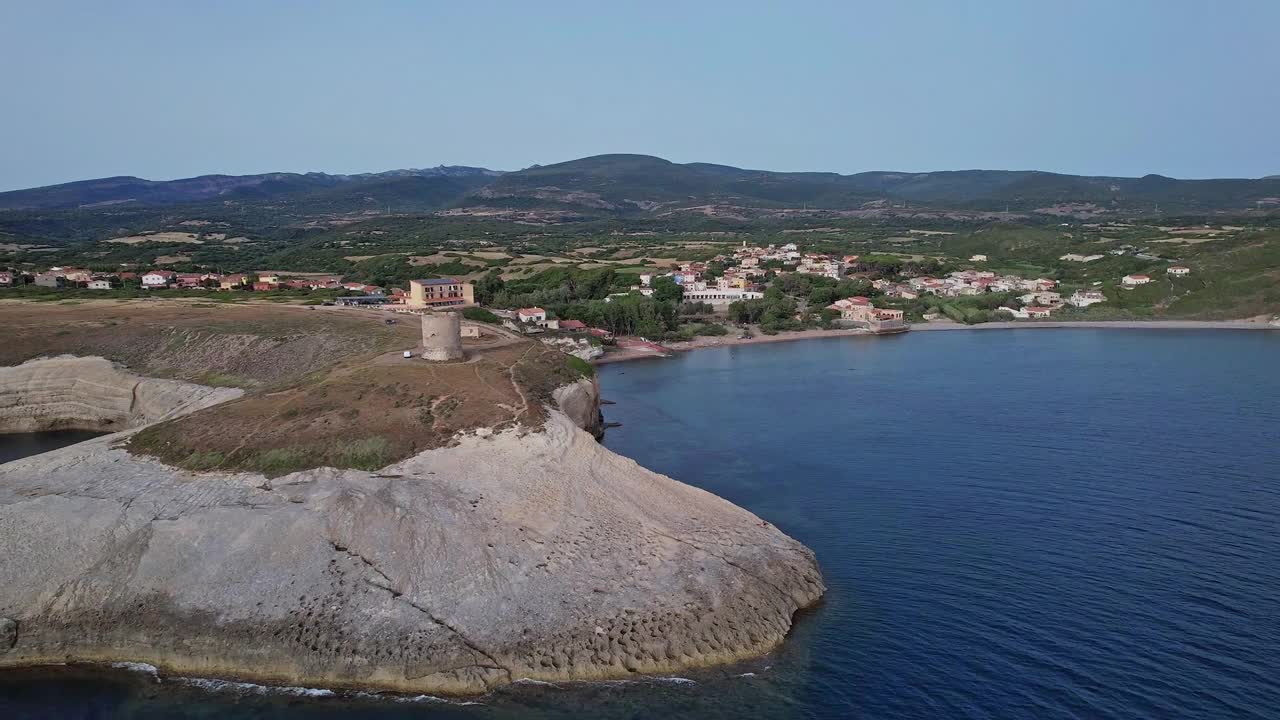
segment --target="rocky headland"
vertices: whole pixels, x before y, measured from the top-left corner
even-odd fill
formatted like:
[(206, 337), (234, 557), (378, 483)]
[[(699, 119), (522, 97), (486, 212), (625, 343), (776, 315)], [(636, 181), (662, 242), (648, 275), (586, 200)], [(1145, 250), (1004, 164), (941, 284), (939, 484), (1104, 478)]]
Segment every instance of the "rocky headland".
[[(467, 361), (441, 365), (388, 363), (383, 340), (333, 365), (256, 382), (251, 363), (238, 364), (247, 390), (203, 387), (192, 378), (242, 362), (235, 356), (159, 379), (120, 366), (121, 356), (25, 358), (0, 370), (0, 430), (54, 427), (123, 428), (118, 432), (0, 467), (0, 667), (71, 661), (149, 663), (165, 673), (298, 685), (438, 693), (476, 693), (523, 678), (553, 681), (613, 678), (732, 661), (766, 653), (783, 640), (797, 611), (816, 602), (825, 589), (812, 552), (761, 519), (709, 493), (652, 472), (599, 446), (599, 393), (595, 382), (565, 365), (563, 355), (538, 343), (513, 342), (473, 350)], [(153, 331), (215, 342), (177, 316)], [(302, 343), (275, 330), (247, 343)]]

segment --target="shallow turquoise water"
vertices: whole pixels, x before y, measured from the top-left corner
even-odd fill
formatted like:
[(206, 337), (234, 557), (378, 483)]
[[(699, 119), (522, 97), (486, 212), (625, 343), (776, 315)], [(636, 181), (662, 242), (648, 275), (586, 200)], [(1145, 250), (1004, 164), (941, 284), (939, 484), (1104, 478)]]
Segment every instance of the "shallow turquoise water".
[(656, 470), (715, 492), (756, 512), (815, 550), (831, 589), (822, 606), (801, 616), (787, 645), (771, 656), (733, 668), (633, 684), (518, 687), (463, 706), (425, 699), (312, 698), (242, 689), (207, 690), (134, 673), (102, 674), (73, 670), (0, 673), (0, 717), (435, 717), (642, 718), (659, 717), (936, 718), (1269, 718), (1280, 712), (1280, 334), (1200, 331), (1079, 330), (922, 333), (890, 338), (853, 338), (704, 350), (669, 359), (602, 367), (607, 420), (622, 422), (605, 444)]

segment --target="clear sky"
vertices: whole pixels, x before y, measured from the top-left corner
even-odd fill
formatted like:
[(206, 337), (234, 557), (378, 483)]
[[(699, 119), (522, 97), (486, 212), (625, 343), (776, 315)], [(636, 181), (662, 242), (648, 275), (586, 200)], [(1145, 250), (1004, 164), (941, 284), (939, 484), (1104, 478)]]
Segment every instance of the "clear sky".
[(282, 171), (358, 172), (456, 163), (508, 170), (606, 152), (652, 153), (678, 162), (707, 161), (760, 169), (853, 172), (868, 170), (1037, 169), (1083, 174), (1253, 177), (1280, 173), (1280, 0), (989, 0), (837, 2), (481, 2), (248, 2), (0, 0), (0, 190), (118, 174), (163, 179), (201, 174)]

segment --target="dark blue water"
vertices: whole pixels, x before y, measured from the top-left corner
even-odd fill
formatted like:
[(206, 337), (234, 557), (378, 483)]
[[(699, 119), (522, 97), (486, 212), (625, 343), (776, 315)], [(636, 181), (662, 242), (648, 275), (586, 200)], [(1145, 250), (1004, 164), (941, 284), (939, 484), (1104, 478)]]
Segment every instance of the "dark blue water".
[(697, 682), (512, 689), (481, 699), (481, 706), (343, 699), (301, 700), (290, 695), (200, 691), (176, 683), (76, 671), (0, 673), (0, 715), (23, 716), (131, 718), (183, 717), (894, 718), (1280, 718), (1280, 341), (1280, 333), (1081, 330), (920, 333), (891, 338), (857, 338), (697, 351), (675, 358), (602, 367), (607, 419), (624, 423), (610, 432), (605, 444), (653, 469), (708, 489), (757, 512), (814, 549), (831, 588), (823, 606), (800, 617), (792, 637), (778, 653), (741, 667), (687, 675)]
[(105, 433), (87, 431), (50, 431), (46, 432), (22, 433), (0, 435), (0, 464), (21, 458), (49, 451), (96, 437)]

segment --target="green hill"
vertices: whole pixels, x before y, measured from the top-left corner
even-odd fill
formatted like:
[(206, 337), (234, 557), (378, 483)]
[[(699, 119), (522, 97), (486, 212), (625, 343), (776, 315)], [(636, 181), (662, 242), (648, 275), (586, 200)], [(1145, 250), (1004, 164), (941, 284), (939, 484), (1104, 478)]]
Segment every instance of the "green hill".
[(665, 207), (723, 203), (756, 207), (801, 207), (854, 210), (876, 201), (895, 203), (911, 202), (944, 209), (1028, 210), (1061, 204), (1095, 204), (1113, 210), (1150, 210), (1158, 203), (1170, 212), (1204, 212), (1251, 209), (1259, 200), (1280, 206), (1280, 182), (1275, 179), (1180, 180), (1153, 175), (1140, 178), (1086, 177), (1034, 171), (971, 170), (924, 173), (871, 172), (852, 174), (759, 171), (702, 163), (678, 164), (650, 156), (617, 154), (596, 156), (501, 175), (472, 200), (490, 204), (519, 202), (525, 208), (530, 200), (601, 208), (622, 213), (650, 210), (655, 203)]
[(170, 181), (117, 177), (0, 193), (0, 210), (62, 210), (117, 211), (130, 208), (204, 204), (264, 205), (306, 215), (390, 209), (394, 212), (429, 212), (444, 208), (482, 205), (519, 209), (567, 209), (590, 215), (639, 215), (714, 204), (763, 209), (796, 208), (847, 210), (906, 204), (938, 210), (991, 211), (1032, 211), (1054, 206), (1091, 205), (1094, 210), (1150, 214), (1157, 205), (1168, 215), (1280, 209), (1280, 179), (1181, 180), (1154, 175), (1137, 178), (1075, 176), (1036, 171), (969, 170), (921, 173), (867, 172), (849, 175), (812, 172), (772, 172), (705, 163), (680, 164), (647, 155), (609, 154), (505, 173), (470, 167), (448, 167), (358, 175), (276, 173), (244, 176), (211, 175)]

